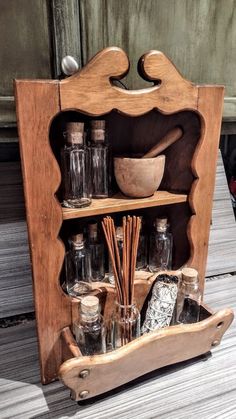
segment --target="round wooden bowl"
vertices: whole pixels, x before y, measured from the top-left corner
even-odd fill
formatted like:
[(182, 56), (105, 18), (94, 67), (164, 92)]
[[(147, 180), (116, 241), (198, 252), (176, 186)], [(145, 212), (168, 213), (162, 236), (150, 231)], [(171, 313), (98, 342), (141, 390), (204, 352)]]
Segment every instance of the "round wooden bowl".
[(165, 161), (165, 155), (160, 155), (154, 158), (134, 158), (118, 157), (114, 158), (114, 167), (115, 177), (118, 185), (123, 194), (129, 197), (138, 198), (142, 198), (147, 197), (153, 195), (158, 188), (161, 182), (164, 173)]

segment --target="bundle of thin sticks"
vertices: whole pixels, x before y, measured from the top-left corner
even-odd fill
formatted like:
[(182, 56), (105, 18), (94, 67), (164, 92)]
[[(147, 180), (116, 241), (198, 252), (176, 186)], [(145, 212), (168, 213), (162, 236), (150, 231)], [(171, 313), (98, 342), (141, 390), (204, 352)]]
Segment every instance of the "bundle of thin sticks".
[(102, 224), (107, 244), (112, 265), (117, 293), (117, 300), (122, 305), (132, 305), (134, 302), (134, 287), (135, 271), (139, 239), (141, 223), (141, 218), (134, 216), (123, 217), (123, 246), (122, 259), (120, 256), (113, 219), (109, 216), (103, 219)]

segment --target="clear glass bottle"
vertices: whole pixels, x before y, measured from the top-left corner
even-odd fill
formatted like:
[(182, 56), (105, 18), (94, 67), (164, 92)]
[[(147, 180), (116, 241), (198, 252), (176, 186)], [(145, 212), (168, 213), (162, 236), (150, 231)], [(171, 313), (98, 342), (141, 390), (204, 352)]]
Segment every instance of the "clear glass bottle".
[(103, 318), (100, 313), (99, 300), (96, 296), (87, 296), (82, 299), (80, 305), (79, 320), (73, 324), (73, 329), (76, 341), (83, 355), (89, 355), (102, 354), (106, 352), (106, 330)]
[(111, 176), (110, 153), (109, 148), (105, 141), (106, 136), (105, 127), (105, 120), (92, 120), (91, 123), (90, 140), (91, 140), (89, 152), (90, 152), (90, 160), (91, 182), (91, 189), (93, 198), (107, 198), (110, 193)]
[(168, 230), (169, 225), (168, 224), (167, 218), (157, 218), (155, 221), (155, 231), (151, 234), (150, 238), (149, 257), (149, 270), (152, 272), (156, 272), (162, 270), (168, 270), (172, 268), (172, 251), (173, 241), (172, 234)]
[(66, 126), (66, 130), (65, 135), (66, 139), (66, 143), (61, 151), (61, 164), (62, 176), (63, 198), (62, 204), (64, 207), (75, 208), (85, 207), (91, 205), (91, 198), (89, 176), (88, 171), (89, 167), (88, 152), (87, 148), (84, 144), (84, 123), (78, 122), (69, 122)]
[(66, 254), (65, 260), (66, 288), (69, 295), (73, 297), (79, 297), (90, 292), (91, 290), (91, 262), (89, 250), (85, 248), (85, 243), (83, 238), (83, 234), (77, 234), (71, 237), (70, 244), (71, 244), (71, 248)]
[(199, 288), (198, 273), (195, 269), (191, 268), (184, 268), (182, 271), (182, 279), (180, 287), (177, 298), (176, 311), (176, 318), (174, 323), (194, 323), (199, 321), (201, 300), (201, 294)]
[(147, 237), (145, 229), (144, 221), (142, 215), (141, 218), (141, 223), (142, 221), (141, 227), (137, 255), (136, 269), (138, 270), (142, 270), (146, 268), (147, 266)]
[(105, 265), (104, 254), (104, 244), (99, 240), (98, 235), (98, 225), (95, 221), (94, 223), (90, 223), (88, 226), (88, 248), (90, 252), (91, 260), (91, 277), (92, 281), (101, 281), (104, 279), (105, 275), (105, 268), (104, 263)]
[(113, 348), (116, 349), (124, 345), (140, 336), (140, 313), (135, 304), (131, 305), (121, 305), (116, 301), (116, 310), (114, 315), (113, 324)]
[[(123, 246), (123, 227), (119, 226), (121, 227), (116, 227), (116, 236), (118, 247), (120, 258), (122, 262)], [(114, 285), (115, 283), (113, 270), (111, 261), (109, 256), (109, 272), (108, 277), (110, 284)]]

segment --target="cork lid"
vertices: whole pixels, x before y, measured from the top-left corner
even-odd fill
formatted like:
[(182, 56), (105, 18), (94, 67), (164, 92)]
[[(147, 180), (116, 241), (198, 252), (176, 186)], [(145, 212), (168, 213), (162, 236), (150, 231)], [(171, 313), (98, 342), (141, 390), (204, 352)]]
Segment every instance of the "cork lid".
[(198, 282), (198, 273), (196, 269), (192, 268), (187, 268), (187, 267), (182, 269), (182, 281), (187, 284), (190, 284)]
[(68, 122), (66, 125), (66, 134), (67, 142), (71, 144), (83, 144), (84, 127), (84, 123), (82, 122)]
[(88, 226), (89, 237), (92, 239), (96, 239), (97, 238), (98, 230), (98, 226), (96, 222), (92, 223), (91, 222)]
[(124, 237), (123, 231), (123, 227), (119, 226), (120, 227), (116, 227), (116, 236), (118, 240), (123, 240), (123, 235)]
[(91, 123), (91, 127), (92, 131), (94, 129), (100, 129), (105, 130), (105, 120), (92, 120)]
[(74, 243), (79, 244), (83, 243), (83, 233), (79, 233), (74, 235), (71, 237), (71, 239), (73, 242)]
[(91, 122), (91, 140), (95, 142), (104, 142), (105, 140), (105, 120), (94, 120), (92, 121)]
[(168, 219), (166, 217), (162, 217), (160, 218), (156, 218), (155, 222), (155, 226), (157, 231), (164, 231), (167, 229), (168, 223)]
[(93, 223), (88, 224), (89, 233), (90, 232), (96, 232), (98, 227), (97, 223), (95, 222)]
[(81, 299), (81, 309), (82, 313), (92, 315), (98, 313), (99, 309), (99, 299), (95, 296), (87, 296)]

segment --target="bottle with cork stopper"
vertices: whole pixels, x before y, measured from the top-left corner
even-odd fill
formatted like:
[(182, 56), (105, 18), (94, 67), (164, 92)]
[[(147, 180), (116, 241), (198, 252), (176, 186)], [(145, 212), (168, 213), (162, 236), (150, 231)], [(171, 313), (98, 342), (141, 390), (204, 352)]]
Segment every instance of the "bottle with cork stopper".
[(180, 287), (177, 298), (176, 311), (176, 323), (194, 323), (199, 321), (201, 300), (201, 294), (199, 288), (198, 272), (195, 269), (186, 267), (182, 269), (182, 279)]
[(100, 309), (99, 300), (96, 296), (87, 296), (81, 299), (79, 313), (79, 319), (73, 324), (73, 329), (75, 336), (76, 341), (83, 355), (90, 355), (101, 354), (106, 352), (106, 330), (103, 318), (100, 313)]
[(173, 239), (172, 235), (168, 230), (169, 226), (167, 217), (156, 218), (154, 225), (154, 230), (150, 235), (149, 258), (149, 270), (152, 272), (162, 271), (168, 270), (172, 268), (172, 255)]
[(84, 143), (84, 122), (68, 122), (66, 125), (66, 130), (64, 134), (66, 141), (66, 143), (61, 151), (61, 161), (63, 196), (62, 206), (70, 208), (77, 208), (89, 206), (91, 203), (91, 195), (89, 177), (89, 157), (87, 148)]
[(106, 198), (110, 195), (111, 179), (111, 164), (110, 151), (107, 143), (106, 142), (106, 135), (105, 120), (91, 120), (90, 141), (90, 149), (89, 147), (90, 159), (91, 185), (92, 195), (93, 198)]
[(90, 292), (91, 290), (91, 263), (89, 251), (86, 249), (83, 234), (79, 233), (74, 235), (70, 239), (70, 243), (71, 249), (66, 253), (65, 262), (65, 274), (66, 276), (65, 281), (67, 292), (70, 296), (75, 297), (79, 297)]
[(101, 281), (103, 280), (105, 276), (105, 272), (104, 249), (104, 244), (100, 239), (98, 232), (98, 225), (96, 221), (93, 221), (88, 224), (88, 242), (87, 246), (90, 252), (91, 262), (91, 277), (92, 281)]

